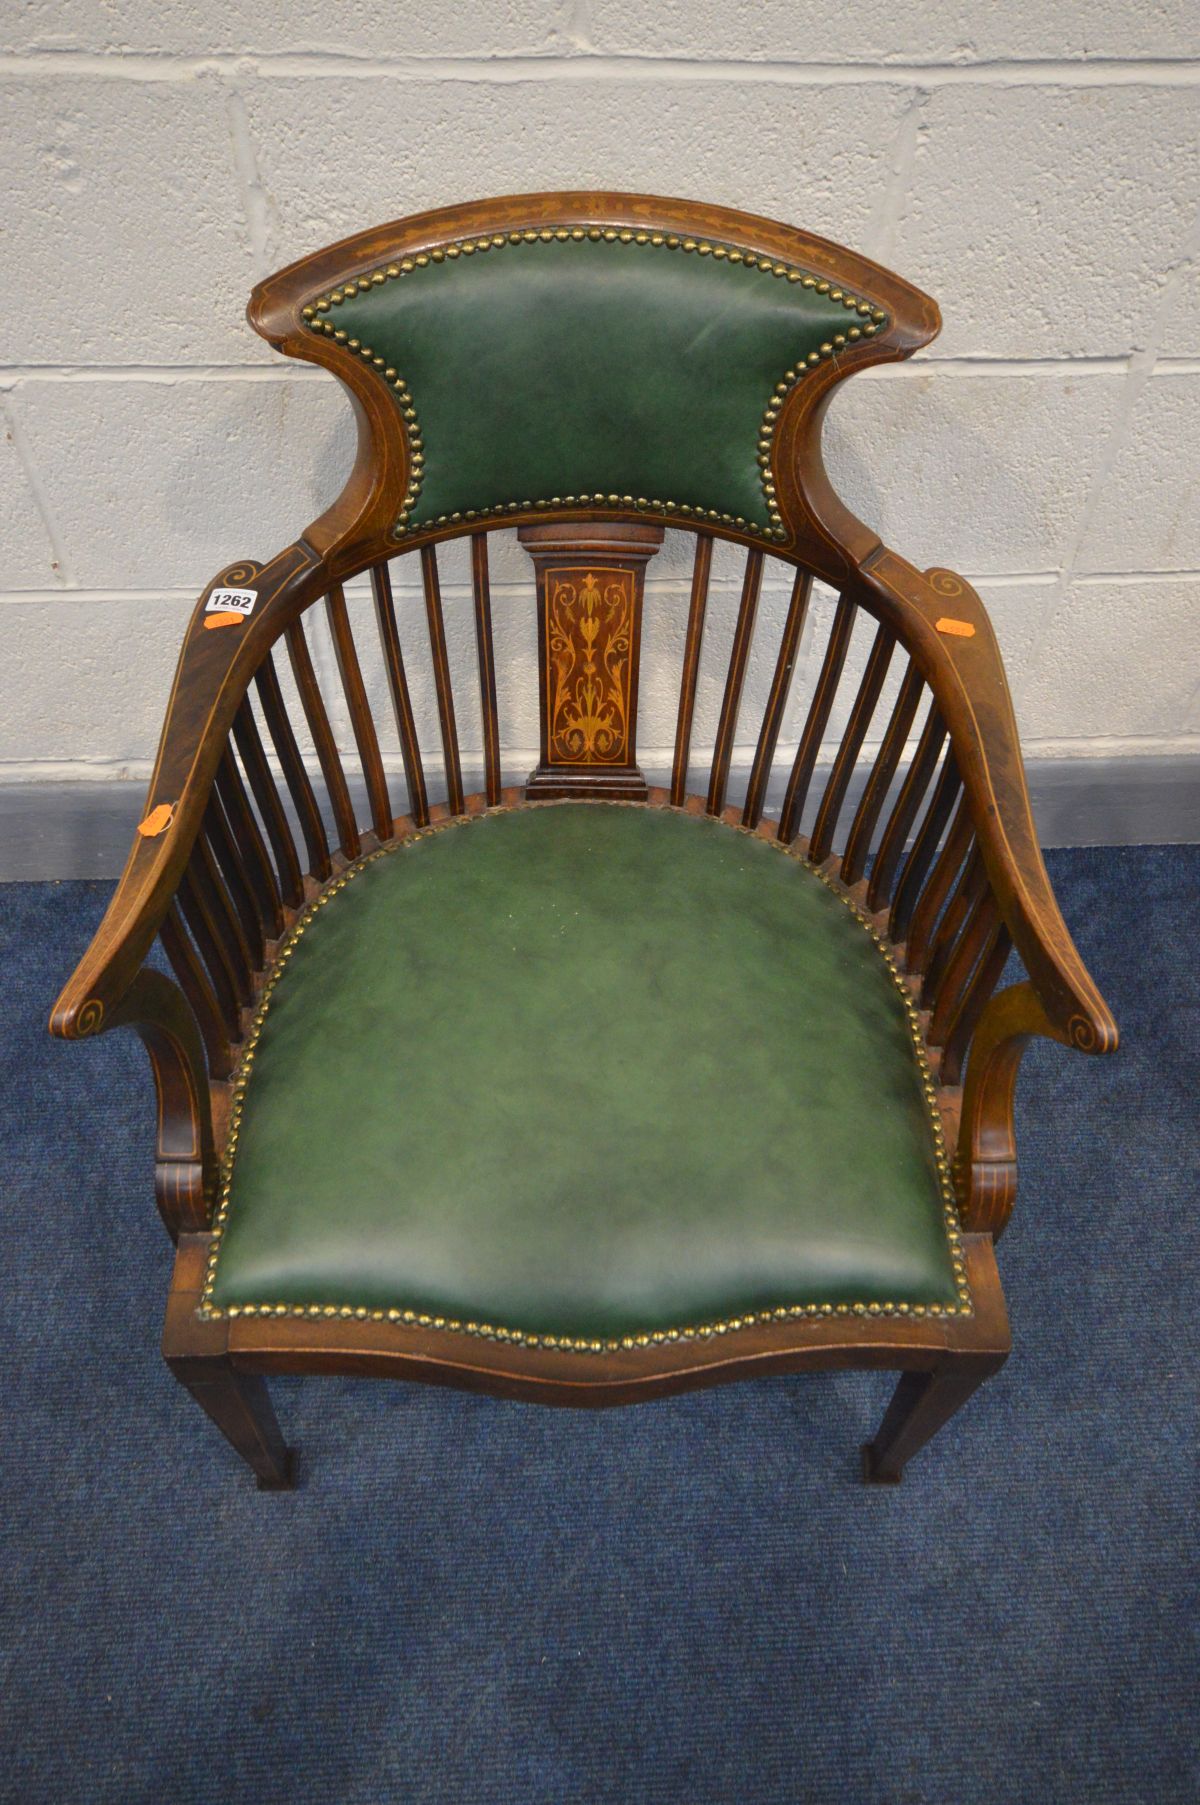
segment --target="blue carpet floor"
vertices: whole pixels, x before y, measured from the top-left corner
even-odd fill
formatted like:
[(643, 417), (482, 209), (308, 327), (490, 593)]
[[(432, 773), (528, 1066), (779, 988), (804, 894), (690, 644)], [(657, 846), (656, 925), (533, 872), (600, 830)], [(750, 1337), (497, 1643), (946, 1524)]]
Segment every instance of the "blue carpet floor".
[(70, 1049), (45, 1037), (47, 1007), (100, 913), (108, 885), (26, 885), (0, 889), (4, 978), (0, 1521), (0, 1798), (19, 1801), (422, 1802), (852, 1801), (854, 1805), (1003, 1805), (1010, 1801), (1194, 1801), (1200, 1794), (1196, 1747), (1198, 1589), (1196, 1574), (1198, 1020), (1195, 953), (1200, 849), (1058, 852), (1050, 860), (1067, 917), (1122, 1025), (1123, 1051), (1105, 1062), (1035, 1046), (1022, 1077), (1024, 1192), (1000, 1254), (1016, 1339), (1013, 1358), (890, 1491), (856, 1484), (857, 1448), (877, 1424), (890, 1382), (883, 1375), (765, 1381), (616, 1413), (561, 1413), (430, 1390), (325, 1380), (280, 1382), (275, 1391), (284, 1431), (302, 1447), (302, 1487), (293, 1495), (262, 1495), (161, 1363), (157, 1346), (170, 1259), (151, 1193), (152, 1096), (143, 1053), (131, 1035)]

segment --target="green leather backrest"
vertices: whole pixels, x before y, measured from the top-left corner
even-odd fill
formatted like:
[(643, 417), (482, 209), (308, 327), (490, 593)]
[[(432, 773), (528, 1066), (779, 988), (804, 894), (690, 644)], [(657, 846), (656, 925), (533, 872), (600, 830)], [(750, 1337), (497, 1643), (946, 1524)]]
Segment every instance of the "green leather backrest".
[(413, 463), (397, 533), (553, 504), (645, 507), (721, 523), (769, 538), (783, 537), (768, 466), (772, 430), (784, 395), (813, 368), (888, 324), (882, 309), (806, 270), (728, 244), (657, 232), (573, 228), (494, 234), (397, 260), (315, 298), (303, 311), (308, 330), (335, 338), (380, 373), (405, 421)]

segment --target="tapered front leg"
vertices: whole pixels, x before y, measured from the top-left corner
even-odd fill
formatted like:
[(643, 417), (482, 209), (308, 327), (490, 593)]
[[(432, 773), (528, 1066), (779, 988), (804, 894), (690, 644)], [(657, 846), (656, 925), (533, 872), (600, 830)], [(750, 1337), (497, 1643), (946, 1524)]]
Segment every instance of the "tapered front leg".
[(960, 1359), (930, 1371), (903, 1372), (876, 1437), (862, 1449), (862, 1478), (866, 1484), (896, 1484), (901, 1480), (906, 1462), (915, 1455), (969, 1398), (978, 1386), (1002, 1364), (1002, 1359), (987, 1361)]
[(167, 1358), (175, 1377), (185, 1386), (230, 1443), (255, 1472), (260, 1489), (275, 1490), (290, 1489), (294, 1484), (294, 1453), (285, 1445), (264, 1380), (260, 1376), (237, 1370), (227, 1358), (184, 1358)]

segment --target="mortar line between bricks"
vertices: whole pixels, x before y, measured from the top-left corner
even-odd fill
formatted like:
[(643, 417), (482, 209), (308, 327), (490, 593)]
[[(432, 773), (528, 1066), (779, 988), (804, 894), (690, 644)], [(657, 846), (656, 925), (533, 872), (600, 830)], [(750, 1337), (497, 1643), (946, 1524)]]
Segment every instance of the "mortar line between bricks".
[(245, 101), (239, 87), (234, 83), (227, 90), (227, 110), (235, 167), (242, 197), (250, 248), (256, 279), (262, 281), (270, 272), (270, 235), (272, 210), (262, 181)]
[(943, 376), (998, 377), (1069, 374), (1073, 377), (1107, 376), (1126, 373), (1130, 360), (1126, 353), (1103, 356), (1066, 356), (1001, 358), (984, 354), (951, 356), (919, 355), (910, 360), (881, 366), (861, 373), (861, 380), (883, 381), (911, 379), (914, 373), (936, 373)]
[(920, 116), (928, 100), (928, 91), (922, 88), (911, 95), (903, 111), (893, 142), (893, 152), (889, 170), (873, 209), (866, 235), (867, 252), (874, 260), (885, 266), (889, 263), (906, 200), (910, 191), (920, 133)]
[(1020, 676), (1014, 686), (1016, 707), (1020, 709), (1029, 681), (1073, 585), (1085, 574), (1078, 569), (1109, 478), (1129, 438), (1134, 412), (1143, 391), (1155, 377), (1158, 350), (1179, 289), (1200, 249), (1200, 215), (1198, 211), (1179, 255), (1164, 283), (1152, 316), (1145, 346), (1132, 351), (1117, 400), (1113, 422), (1093, 463), (1079, 509), (1062, 546), (1060, 574), (1054, 596), (1043, 617), (1024, 660)]
[(142, 381), (160, 383), (221, 381), (273, 382), (283, 380), (329, 383), (329, 372), (306, 365), (281, 362), (277, 363), (223, 365), (214, 363), (196, 364), (46, 364), (0, 365), (0, 386), (29, 381), (60, 383)]
[(0, 55), (0, 75), (85, 75), (113, 79), (170, 80), (247, 70), (282, 77), (332, 77), (508, 84), (536, 81), (605, 80), (615, 82), (658, 80), (707, 83), (736, 81), (778, 86), (809, 82), (823, 86), (878, 85), (936, 87), (969, 85), (1094, 86), (1190, 86), (1200, 84), (1200, 59), (1194, 57), (1054, 59), (1001, 59), (971, 62), (829, 62), (788, 59), (689, 58), (641, 53), (499, 53), (486, 57), (422, 56), (370, 57), (327, 51), (230, 50), (199, 55), (134, 51), (39, 50)]
[[(0, 590), (0, 606), (40, 606), (61, 603), (103, 604), (126, 603), (149, 607), (159, 603), (193, 607), (207, 579), (191, 584), (159, 585), (153, 588), (102, 586), (70, 586)], [(1075, 573), (1072, 586), (1134, 587), (1144, 584), (1197, 583), (1200, 579), (1200, 569), (1182, 568)], [(972, 586), (984, 593), (1019, 587), (1058, 587), (1061, 573), (1053, 570), (980, 574), (960, 571)], [(682, 576), (646, 580), (648, 594), (687, 597), (691, 578)], [(519, 580), (492, 581), (492, 594), (517, 600), (532, 593), (529, 584)], [(445, 598), (469, 600), (471, 593), (469, 581), (442, 580)], [(713, 580), (711, 594), (732, 600), (739, 593), (740, 579)], [(395, 593), (419, 598), (422, 592), (419, 575), (409, 583), (392, 574)], [(367, 599), (364, 576), (345, 580), (351, 599)], [(787, 590), (782, 583), (774, 585), (782, 596)]]
[(1169, 319), (1175, 310), (1178, 294), (1200, 252), (1200, 212), (1198, 208), (1180, 254), (1168, 273), (1152, 316), (1146, 346), (1132, 355), (1119, 399), (1116, 417), (1096, 465), (1063, 560), (1062, 594), (1066, 593), (1077, 571), (1108, 481), (1129, 438), (1135, 410), (1147, 385), (1154, 380), (1159, 349)]
[[(143, 363), (113, 364), (0, 364), (0, 389), (26, 381), (57, 383), (143, 381), (160, 383), (226, 381), (268, 382), (280, 380), (326, 383), (335, 380), (327, 371), (299, 363), (282, 361), (256, 364), (165, 364)], [(1129, 355), (1029, 358), (998, 358), (982, 356), (924, 356), (862, 372), (855, 382), (903, 381), (933, 374), (948, 377), (1006, 377), (1035, 375), (1083, 377), (1125, 375), (1131, 366)], [(1200, 359), (1158, 359), (1153, 375), (1200, 374)]]
[[(1184, 732), (1176, 734), (1023, 738), (1022, 748), (1025, 761), (1125, 757), (1131, 759), (1200, 755), (1200, 733)], [(0, 784), (70, 783), (91, 784), (122, 782), (137, 786), (146, 783), (154, 767), (154, 758), (111, 758), (0, 760)], [(671, 744), (639, 748), (640, 760), (647, 769), (670, 769)], [(751, 766), (756, 743), (751, 739), (736, 743), (732, 759), (739, 774)], [(511, 761), (514, 768), (525, 769), (538, 758), (537, 744), (512, 750)], [(388, 777), (403, 780), (404, 770), (400, 754), (384, 753), (384, 765)], [(817, 762), (824, 770), (835, 758), (838, 742), (835, 736), (826, 741)], [(780, 740), (777, 753), (781, 768), (795, 754), (796, 742)], [(482, 764), (482, 747), (464, 745), (462, 750), (467, 759)], [(316, 776), (321, 767), (311, 751), (305, 757), (306, 768)], [(436, 757), (430, 764), (431, 774), (441, 775), (441, 759)], [(346, 733), (350, 723), (344, 720), (334, 725)], [(272, 771), (279, 776), (277, 761), (269, 759)], [(879, 742), (868, 740), (864, 748), (873, 749)]]

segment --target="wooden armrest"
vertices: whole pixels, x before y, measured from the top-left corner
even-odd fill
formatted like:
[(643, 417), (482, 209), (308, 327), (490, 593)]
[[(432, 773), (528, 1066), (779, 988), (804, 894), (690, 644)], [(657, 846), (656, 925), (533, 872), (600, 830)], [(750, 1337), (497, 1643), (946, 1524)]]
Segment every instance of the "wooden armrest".
[(1119, 1041), (1115, 1021), (1080, 957), (1060, 913), (1040, 851), (1030, 805), (1012, 703), (995, 634), (980, 598), (965, 580), (946, 570), (919, 571), (882, 545), (860, 565), (860, 576), (878, 611), (900, 635), (930, 685), (944, 717), (972, 810), (977, 838), (998, 907), (1027, 970), (1040, 1009), (1026, 1013), (1034, 1031), (1090, 1053), (1114, 1052)]
[(155, 1193), (162, 1219), (172, 1239), (208, 1226), (216, 1196), (218, 1175), (209, 1091), (205, 1079), (204, 1049), (193, 1015), (179, 987), (161, 971), (145, 967), (137, 973), (102, 1026), (128, 1026), (138, 1034), (150, 1058), (158, 1100), (155, 1174)]
[(973, 1038), (962, 1105), (954, 1175), (962, 1225), (971, 1232), (986, 1232), (998, 1239), (1007, 1225), (1017, 1195), (1017, 1155), (1015, 1125), (1015, 1091), (1021, 1059), (1030, 1037), (1063, 1038), (1046, 1016), (1034, 986), (1022, 981), (994, 994), (985, 1008)]
[(184, 639), (141, 824), (114, 895), (93, 940), (59, 997), (49, 1021), (52, 1035), (76, 1040), (102, 1031), (118, 1019), (118, 1006), (136, 977), (169, 906), (197, 834), (234, 714), (256, 668), (280, 631), (306, 601), (323, 566), (312, 548), (301, 539), (263, 567), (250, 560), (226, 567), (201, 594)]

